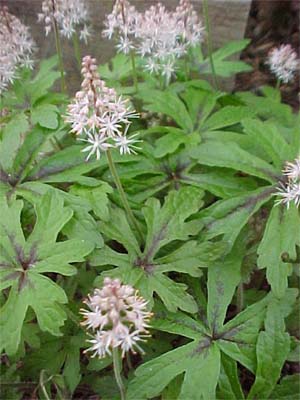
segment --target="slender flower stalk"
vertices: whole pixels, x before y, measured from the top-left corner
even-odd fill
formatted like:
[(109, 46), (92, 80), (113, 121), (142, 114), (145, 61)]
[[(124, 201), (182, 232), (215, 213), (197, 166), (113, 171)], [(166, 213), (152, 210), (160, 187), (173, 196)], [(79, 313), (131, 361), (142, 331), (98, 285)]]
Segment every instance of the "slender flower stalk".
[(82, 60), (81, 53), (79, 44), (78, 35), (76, 31), (72, 36), (73, 45), (75, 56), (77, 63), (79, 71), (81, 71), (81, 58)]
[(131, 61), (133, 74), (133, 79), (135, 91), (137, 94), (138, 90), (138, 82), (136, 66), (135, 59), (135, 54), (131, 49), (130, 54)]
[(55, 37), (55, 41), (56, 49), (59, 61), (59, 65), (61, 78), (61, 88), (62, 92), (66, 92), (67, 90), (65, 78), (64, 66), (63, 59), (61, 44), (58, 27), (57, 28), (57, 23), (55, 18), (53, 18), (53, 28)]
[(127, 214), (127, 216), (131, 224), (135, 229), (139, 237), (139, 240), (141, 244), (143, 241), (143, 235), (139, 226), (132, 211), (128, 202), (127, 197), (122, 185), (118, 174), (112, 157), (111, 154), (110, 150), (108, 149), (106, 153), (107, 154), (107, 158), (110, 170), (113, 177), (118, 190), (125, 210)]
[(136, 138), (137, 134), (128, 137), (127, 133), (131, 123), (130, 119), (138, 117), (138, 114), (128, 106), (128, 101), (117, 95), (114, 89), (107, 87), (104, 81), (101, 80), (97, 71), (96, 60), (89, 56), (83, 57), (82, 68), (83, 81), (81, 87), (81, 91), (77, 92), (74, 100), (68, 107), (68, 113), (66, 117), (66, 121), (72, 124), (72, 131), (80, 136), (79, 140), (87, 142), (88, 146), (81, 151), (88, 153), (86, 160), (95, 155), (96, 159), (100, 159), (102, 152), (106, 153), (109, 167), (118, 190), (130, 224), (136, 231), (139, 236), (139, 240), (142, 242), (143, 236), (138, 224), (130, 207), (115, 166), (113, 160), (110, 150), (113, 148), (118, 149), (121, 155), (135, 153), (138, 147), (134, 144), (141, 141)]
[(113, 348), (112, 352), (113, 356), (113, 366), (116, 382), (119, 388), (121, 399), (121, 400), (125, 400), (126, 396), (125, 388), (121, 375), (121, 359), (118, 348)]
[(210, 65), (212, 74), (213, 82), (215, 89), (218, 90), (219, 88), (217, 76), (212, 55), (213, 50), (212, 49), (212, 42), (210, 24), (208, 10), (208, 2), (207, 0), (203, 0), (203, 12), (205, 21), (205, 25), (207, 37), (207, 42), (209, 58)]

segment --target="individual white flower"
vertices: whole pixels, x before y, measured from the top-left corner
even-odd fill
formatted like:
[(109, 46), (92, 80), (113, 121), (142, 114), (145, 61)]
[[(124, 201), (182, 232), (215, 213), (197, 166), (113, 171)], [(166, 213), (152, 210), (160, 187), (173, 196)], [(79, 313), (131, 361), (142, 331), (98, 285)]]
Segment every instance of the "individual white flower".
[(138, 153), (134, 150), (138, 150), (141, 148), (133, 144), (136, 143), (141, 142), (141, 140), (138, 140), (134, 138), (139, 134), (134, 134), (130, 136), (132, 137), (127, 137), (126, 135), (114, 137), (115, 146), (120, 149), (119, 150), (121, 155), (125, 154), (129, 154), (134, 153), (132, 154), (136, 154)]
[(95, 289), (94, 293), (88, 296), (88, 298), (85, 302), (89, 309), (80, 310), (84, 317), (82, 325), (91, 330), (91, 334), (93, 338), (87, 341), (93, 345), (85, 351), (92, 352), (92, 357), (98, 356), (99, 358), (103, 358), (111, 353), (114, 348), (120, 348), (122, 353), (122, 358), (129, 351), (135, 352), (137, 350), (142, 351), (138, 342), (143, 341), (148, 335), (149, 321), (152, 314), (147, 311), (147, 303), (138, 293), (134, 288), (128, 285), (122, 285), (119, 279), (115, 279), (105, 278), (102, 289)]
[(120, 36), (118, 44), (116, 46), (117, 50), (125, 54), (129, 54), (132, 49), (133, 51), (134, 47), (133, 42), (126, 36)]
[(86, 44), (88, 43), (88, 39), (91, 35), (91, 31), (89, 27), (86, 25), (85, 24), (83, 28), (80, 32), (80, 35), (79, 36), (80, 40), (84, 41), (85, 45)]
[(52, 31), (52, 27), (54, 22), (56, 23), (61, 34), (63, 36), (70, 39), (75, 32), (79, 30), (79, 35), (80, 39), (86, 42), (90, 35), (89, 30), (87, 25), (89, 21), (89, 15), (87, 7), (84, 0), (44, 0), (42, 3), (42, 11), (38, 15), (38, 22), (44, 22), (46, 36)]
[(107, 142), (107, 137), (99, 135), (100, 134), (94, 133), (89, 133), (91, 132), (87, 133), (87, 139), (78, 139), (80, 140), (88, 143), (90, 144), (81, 151), (84, 152), (89, 152), (88, 157), (87, 155), (86, 161), (88, 161), (91, 156), (95, 154), (96, 154), (96, 159), (99, 160), (101, 155), (101, 152), (105, 152), (109, 147), (113, 146), (108, 143)]
[(170, 59), (161, 65), (162, 76), (165, 76), (167, 84), (168, 84), (176, 70), (175, 63), (174, 59)]
[(279, 185), (281, 186), (277, 188), (278, 192), (274, 193), (275, 196), (282, 197), (279, 199), (277, 199), (275, 203), (276, 205), (283, 204), (287, 206), (287, 209), (289, 209), (290, 204), (293, 203), (298, 207), (300, 203), (300, 183), (290, 183), (292, 184), (283, 185)]
[(283, 171), (284, 175), (286, 175), (290, 181), (295, 182), (300, 181), (300, 157), (297, 158), (293, 161), (295, 162), (287, 162)]
[(155, 58), (148, 58), (147, 62), (144, 67), (145, 70), (150, 72), (152, 75), (152, 73), (157, 74), (159, 73), (161, 69), (161, 65), (157, 59)]
[(33, 68), (33, 63), (32, 55), (36, 48), (36, 47), (30, 33), (29, 28), (22, 24), (18, 18), (8, 12), (8, 9), (5, 5), (0, 8), (0, 87), (0, 93), (6, 89), (11, 82), (12, 84), (18, 75), (18, 70), (20, 67)]
[(287, 83), (291, 81), (294, 77), (296, 70), (299, 69), (299, 62), (296, 52), (292, 49), (291, 45), (287, 44), (288, 45), (281, 45), (280, 47), (272, 49), (270, 52), (266, 63), (269, 65), (270, 69), (276, 76), (281, 82)]

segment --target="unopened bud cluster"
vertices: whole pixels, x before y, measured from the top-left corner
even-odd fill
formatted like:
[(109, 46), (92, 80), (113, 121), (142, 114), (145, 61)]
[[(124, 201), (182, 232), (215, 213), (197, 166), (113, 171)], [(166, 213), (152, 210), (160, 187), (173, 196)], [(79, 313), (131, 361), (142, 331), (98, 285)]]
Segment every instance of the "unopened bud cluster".
[(114, 36), (117, 40), (117, 49), (126, 54), (133, 50), (145, 59), (144, 68), (152, 73), (164, 75), (168, 83), (175, 70), (175, 64), (176, 60), (185, 54), (190, 46), (194, 46), (200, 43), (203, 39), (203, 35), (204, 29), (194, 9), (189, 0), (180, 0), (178, 7), (172, 12), (168, 11), (161, 3), (152, 6), (143, 13), (139, 13), (127, 0), (117, 0), (113, 9), (112, 13), (107, 16), (103, 33), (104, 36), (110, 39)]
[(138, 343), (148, 336), (148, 324), (152, 314), (146, 310), (147, 303), (138, 293), (135, 289), (128, 285), (122, 285), (118, 279), (105, 278), (103, 289), (96, 289), (92, 295), (89, 295), (85, 303), (90, 310), (80, 310), (84, 317), (82, 324), (92, 333), (93, 338), (87, 341), (93, 345), (85, 351), (93, 352), (92, 357), (98, 356), (100, 359), (111, 354), (113, 348), (120, 348), (122, 353), (122, 357), (129, 351), (135, 352), (136, 349), (143, 352)]
[(95, 153), (98, 160), (102, 152), (111, 147), (118, 148), (121, 154), (134, 153), (137, 148), (134, 144), (139, 141), (134, 138), (135, 134), (127, 138), (127, 132), (131, 123), (129, 119), (139, 116), (128, 106), (128, 101), (117, 95), (115, 90), (106, 86), (105, 82), (101, 80), (97, 71), (96, 59), (87, 56), (83, 58), (82, 67), (83, 83), (82, 81), (81, 90), (76, 93), (74, 101), (68, 107), (66, 121), (70, 123), (72, 127), (72, 132), (86, 137), (78, 139), (88, 142), (88, 146), (82, 151), (89, 152), (87, 159)]
[(274, 73), (278, 80), (282, 81), (283, 83), (287, 83), (293, 80), (295, 73), (300, 65), (296, 52), (292, 49), (291, 45), (287, 44), (288, 45), (281, 45), (280, 47), (272, 49), (269, 54), (267, 62), (269, 66), (271, 71)]
[(78, 28), (80, 35), (80, 39), (86, 42), (90, 34), (88, 26), (89, 17), (87, 8), (84, 0), (44, 0), (42, 3), (42, 11), (38, 15), (38, 22), (44, 22), (46, 36), (52, 31), (53, 25), (55, 22), (60, 32), (64, 37), (71, 38)]
[(18, 68), (23, 67), (31, 68), (33, 65), (32, 55), (35, 49), (35, 44), (27, 27), (16, 17), (8, 12), (8, 9), (5, 5), (0, 8), (0, 93), (4, 91), (10, 83), (11, 83), (17, 78), (18, 72)]
[(287, 162), (283, 170), (283, 174), (287, 177), (287, 181), (285, 184), (281, 184), (277, 191), (274, 195), (281, 197), (276, 203), (279, 204), (285, 204), (289, 209), (290, 204), (293, 203), (298, 207), (300, 203), (300, 156), (292, 162)]

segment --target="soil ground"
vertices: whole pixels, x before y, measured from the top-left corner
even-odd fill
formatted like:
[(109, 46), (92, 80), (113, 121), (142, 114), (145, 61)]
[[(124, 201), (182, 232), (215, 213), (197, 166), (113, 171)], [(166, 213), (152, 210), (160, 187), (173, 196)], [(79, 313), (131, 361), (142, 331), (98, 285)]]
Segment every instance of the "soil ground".
[[(291, 44), (294, 49), (297, 53), (299, 59), (299, 26), (300, 0), (253, 0), (245, 33), (245, 37), (251, 39), (251, 42), (241, 55), (242, 60), (253, 66), (253, 73), (244, 73), (237, 76), (235, 90), (257, 90), (260, 86), (268, 84), (275, 86), (276, 82), (274, 75), (271, 74), (265, 63), (269, 52), (272, 48), (284, 44)], [(295, 111), (299, 110), (299, 72), (296, 79), (288, 84), (281, 86), (281, 89), (283, 101), (291, 105)]]

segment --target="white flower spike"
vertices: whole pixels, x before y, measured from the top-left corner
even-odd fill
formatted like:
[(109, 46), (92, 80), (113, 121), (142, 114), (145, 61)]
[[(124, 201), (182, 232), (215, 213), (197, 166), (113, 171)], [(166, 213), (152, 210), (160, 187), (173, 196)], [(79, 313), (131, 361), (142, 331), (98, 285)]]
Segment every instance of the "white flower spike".
[(89, 15), (87, 7), (84, 0), (44, 0), (42, 3), (42, 11), (38, 15), (38, 22), (44, 22), (46, 37), (52, 30), (53, 21), (55, 20), (61, 35), (69, 39), (71, 38), (74, 33), (78, 30), (80, 39), (86, 43), (90, 33), (88, 26), (89, 20)]
[(0, 95), (18, 76), (18, 68), (21, 67), (33, 68), (33, 62), (32, 55), (36, 48), (36, 47), (29, 30), (18, 18), (8, 12), (8, 9), (5, 5), (0, 8)]
[(100, 359), (112, 354), (112, 348), (120, 348), (122, 353), (122, 358), (129, 351), (135, 352), (136, 350), (143, 351), (137, 342), (144, 341), (148, 335), (149, 321), (152, 315), (147, 309), (147, 303), (138, 293), (134, 288), (128, 285), (124, 285), (117, 279), (104, 278), (104, 285), (102, 289), (96, 289), (92, 295), (89, 295), (85, 303), (88, 306), (89, 310), (82, 309), (81, 312), (84, 317), (82, 325), (91, 331), (92, 339), (87, 341), (92, 345), (85, 352), (93, 352), (92, 357), (98, 356)]
[(299, 67), (300, 64), (296, 53), (288, 43), (287, 45), (281, 45), (280, 47), (272, 49), (269, 54), (267, 61), (271, 71), (274, 73), (278, 80), (282, 81), (283, 83), (287, 83), (293, 80), (295, 73)]
[(85, 137), (78, 139), (88, 143), (88, 146), (81, 151), (88, 152), (87, 160), (95, 154), (98, 160), (103, 152), (110, 148), (118, 148), (121, 154), (127, 154), (134, 153), (139, 148), (133, 145), (139, 140), (134, 139), (135, 135), (127, 138), (127, 132), (131, 123), (131, 119), (139, 116), (128, 104), (128, 100), (124, 99), (116, 93), (114, 89), (107, 87), (104, 81), (101, 80), (97, 71), (96, 60), (87, 55), (83, 60), (82, 65), (82, 69), (83, 81), (81, 87), (81, 91), (77, 92), (73, 101), (68, 107), (67, 115), (64, 119), (72, 125), (72, 132)]

